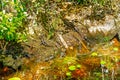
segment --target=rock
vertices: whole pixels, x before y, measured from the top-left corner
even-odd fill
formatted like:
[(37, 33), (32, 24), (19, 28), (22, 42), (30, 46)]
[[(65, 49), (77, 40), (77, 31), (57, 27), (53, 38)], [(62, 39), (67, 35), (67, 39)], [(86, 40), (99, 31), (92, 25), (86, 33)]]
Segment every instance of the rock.
[[(114, 17), (114, 15), (105, 14), (107, 15), (103, 16), (105, 17), (98, 20), (94, 19), (94, 18), (93, 16), (93, 20), (92, 20), (88, 18), (82, 17), (77, 14), (75, 15), (73, 14), (75, 13), (67, 15), (64, 17), (66, 19), (62, 19), (65, 24), (66, 22), (66, 26), (67, 26), (72, 29), (75, 29), (73, 30), (79, 34), (80, 33), (83, 35), (80, 37), (87, 39), (87, 41), (94, 42), (94, 43), (98, 43), (108, 41), (112, 39), (116, 34), (120, 35), (120, 18), (119, 14), (118, 17)], [(89, 14), (87, 13), (84, 15), (86, 16)], [(70, 24), (68, 26), (68, 20)], [(73, 16), (74, 15), (74, 19)]]
[(118, 24), (119, 21), (116, 21), (114, 17), (112, 16), (106, 16), (105, 19), (104, 23), (101, 24), (101, 23), (93, 25), (92, 27), (91, 24), (89, 29), (88, 27), (89, 33), (87, 36), (88, 39), (99, 42), (102, 42), (111, 40), (116, 34), (120, 35), (120, 31), (118, 30), (120, 30), (120, 26)]

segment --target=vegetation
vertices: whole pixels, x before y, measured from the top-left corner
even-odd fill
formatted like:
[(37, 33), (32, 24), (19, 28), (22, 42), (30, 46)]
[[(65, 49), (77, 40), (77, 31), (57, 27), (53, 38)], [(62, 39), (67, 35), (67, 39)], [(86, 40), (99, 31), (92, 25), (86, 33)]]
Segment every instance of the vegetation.
[[(24, 40), (25, 38), (24, 39), (25, 34), (24, 32), (23, 28), (24, 30), (23, 24), (23, 20), (25, 19), (27, 15), (22, 5), (19, 1), (14, 0), (14, 2), (12, 1), (13, 2), (9, 1), (4, 1), (4, 0), (0, 3), (2, 3), (2, 6), (0, 14), (1, 18), (0, 27), (1, 31), (0, 32), (0, 39), (7, 41), (13, 41), (22, 42), (19, 40)], [(22, 27), (23, 29), (21, 29)]]
[(0, 0), (0, 11), (0, 79), (4, 80), (30, 80), (34, 79), (45, 80), (115, 80), (120, 79), (119, 74), (120, 76), (120, 54), (119, 56), (120, 48), (119, 36), (120, 34), (120, 11), (119, 7), (120, 1), (118, 0), (110, 1), (112, 0)]
[[(23, 47), (19, 45), (21, 41), (22, 42), (27, 40), (25, 31), (25, 27), (23, 26), (25, 22), (25, 20), (27, 16), (27, 14), (20, 1), (15, 0), (11, 1), (8, 1), (4, 0), (2, 1), (1, 2), (0, 17), (0, 49), (1, 53), (0, 58), (0, 62), (3, 63), (4, 66), (11, 66), (16, 69), (20, 64), (19, 62), (17, 67), (15, 67), (15, 66), (17, 62), (15, 61), (13, 57), (15, 57), (16, 53), (17, 54), (21, 55), (21, 53), (17, 53), (22, 51), (18, 50), (17, 49), (17, 48), (19, 49)], [(12, 49), (13, 49), (17, 51), (9, 51)], [(16, 50), (15, 48), (16, 44), (17, 45)]]

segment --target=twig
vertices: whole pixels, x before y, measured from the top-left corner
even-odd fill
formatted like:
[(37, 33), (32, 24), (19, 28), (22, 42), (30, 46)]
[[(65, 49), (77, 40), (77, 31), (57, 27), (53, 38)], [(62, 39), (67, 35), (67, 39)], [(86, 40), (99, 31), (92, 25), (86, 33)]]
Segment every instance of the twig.
[(114, 75), (115, 73), (114, 68), (113, 68), (111, 76), (112, 78), (112, 80), (114, 80)]
[(104, 68), (102, 66), (102, 80), (106, 80), (104, 78)]
[(63, 38), (61, 34), (58, 34), (59, 37), (62, 43), (67, 50), (68, 46), (67, 44)]

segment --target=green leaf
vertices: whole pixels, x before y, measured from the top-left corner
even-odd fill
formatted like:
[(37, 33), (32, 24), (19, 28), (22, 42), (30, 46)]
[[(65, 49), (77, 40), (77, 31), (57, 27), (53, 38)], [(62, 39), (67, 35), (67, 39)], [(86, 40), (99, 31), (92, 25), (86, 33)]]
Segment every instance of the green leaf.
[(71, 77), (69, 76), (71, 76), (71, 72), (67, 72), (66, 75), (67, 76)]
[(103, 60), (101, 60), (100, 64), (103, 65), (105, 65), (107, 63)]
[(17, 2), (18, 1), (14, 0), (15, 5)]
[(119, 50), (118, 47), (114, 47), (113, 49), (114, 51), (118, 51)]
[(70, 65), (68, 69), (72, 71), (76, 70), (76, 66), (72, 65), (71, 66)]
[(107, 42), (111, 39), (108, 37), (104, 37), (103, 40), (105, 42)]
[(56, 0), (56, 2), (60, 2), (62, 0)]
[(96, 52), (94, 52), (90, 55), (93, 56), (97, 56), (99, 54)]
[(7, 80), (22, 80), (18, 77), (12, 77), (14, 78), (10, 78)]
[[(12, 11), (16, 10), (14, 11), (16, 11), (16, 15), (14, 15), (11, 13), (5, 13), (5, 10), (0, 11), (0, 21), (1, 19), (0, 24), (0, 39), (4, 39), (6, 41), (14, 41), (12, 40), (16, 41), (19, 40), (20, 42), (25, 41), (25, 36), (21, 36), (23, 32), (25, 32), (24, 28), (20, 28), (23, 27), (23, 23), (25, 18), (26, 18), (25, 13), (26, 12), (22, 10), (24, 10), (20, 1), (16, 0), (13, 0), (12, 3), (8, 0), (6, 1), (2, 1), (2, 4), (3, 10), (5, 6), (8, 6), (9, 8), (9, 2), (12, 6), (10, 7), (15, 10)], [(18, 38), (17, 34), (20, 33), (21, 34)]]
[(80, 68), (81, 68), (81, 64), (80, 66), (79, 64), (75, 67)]
[(6, 40), (10, 41), (14, 39), (14, 33), (11, 32), (7, 32), (6, 36)]
[(0, 39), (4, 39), (2, 35), (0, 35)]
[(82, 0), (77, 0), (78, 3), (82, 2), (80, 1)]

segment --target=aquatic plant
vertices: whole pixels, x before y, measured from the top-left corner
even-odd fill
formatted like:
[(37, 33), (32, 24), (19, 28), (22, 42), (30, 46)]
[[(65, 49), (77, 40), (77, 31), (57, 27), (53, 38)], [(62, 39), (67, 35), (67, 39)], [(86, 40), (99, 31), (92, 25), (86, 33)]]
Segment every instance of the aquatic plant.
[(68, 67), (68, 71), (66, 72), (67, 80), (69, 78), (70, 79), (74, 79), (72, 78), (79, 79), (81, 78), (82, 80), (87, 74), (84, 67), (79, 64), (75, 64), (77, 65), (71, 65)]
[(76, 66), (72, 65), (67, 68), (71, 71), (74, 71), (76, 68)]
[(113, 49), (114, 51), (118, 51), (119, 50), (118, 47), (114, 47)]
[(22, 80), (18, 77), (11, 77), (13, 78), (9, 78), (8, 80)]

